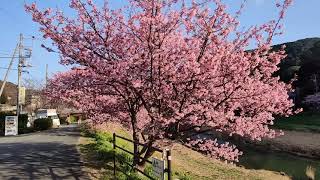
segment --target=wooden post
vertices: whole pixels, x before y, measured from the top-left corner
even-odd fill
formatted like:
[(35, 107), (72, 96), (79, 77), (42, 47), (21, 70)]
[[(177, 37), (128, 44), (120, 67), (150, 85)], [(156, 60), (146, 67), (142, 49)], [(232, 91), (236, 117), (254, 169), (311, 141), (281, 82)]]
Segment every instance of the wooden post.
[(113, 168), (114, 173), (113, 171), (114, 177), (115, 179), (116, 177), (116, 135), (117, 134), (113, 133), (113, 150), (114, 150), (113, 154), (113, 158), (114, 168), (113, 166), (114, 170)]
[(171, 150), (170, 149), (166, 149), (166, 153), (167, 165), (167, 170), (168, 180), (171, 180)]

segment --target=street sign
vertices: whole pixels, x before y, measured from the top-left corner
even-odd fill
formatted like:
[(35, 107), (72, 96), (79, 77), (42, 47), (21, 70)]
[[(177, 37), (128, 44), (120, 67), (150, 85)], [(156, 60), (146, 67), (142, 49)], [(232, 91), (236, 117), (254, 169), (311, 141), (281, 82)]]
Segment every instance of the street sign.
[(5, 136), (16, 135), (18, 134), (18, 116), (6, 116), (5, 119)]
[(152, 158), (153, 174), (153, 175), (161, 180), (164, 180), (164, 161), (159, 159), (157, 159), (153, 157)]
[(24, 87), (20, 87), (19, 90), (19, 103), (20, 105), (24, 105), (25, 103), (25, 94), (26, 88)]

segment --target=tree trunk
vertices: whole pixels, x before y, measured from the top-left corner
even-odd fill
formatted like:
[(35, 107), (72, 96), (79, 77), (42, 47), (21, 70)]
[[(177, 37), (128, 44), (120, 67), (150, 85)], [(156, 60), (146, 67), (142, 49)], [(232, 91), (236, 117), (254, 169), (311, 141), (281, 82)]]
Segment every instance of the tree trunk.
[(138, 146), (139, 140), (139, 136), (137, 132), (136, 121), (136, 115), (135, 113), (131, 113), (131, 119), (132, 131), (132, 135), (134, 143), (134, 150), (133, 154), (134, 152), (133, 161), (133, 166), (137, 165), (138, 164), (140, 159), (139, 156), (139, 144)]
[(152, 146), (154, 142), (155, 141), (151, 140), (149, 142), (145, 144), (147, 146), (144, 146), (140, 152), (140, 157), (143, 153), (144, 154), (143, 158), (140, 160), (138, 165), (141, 166), (145, 165), (147, 159), (151, 157), (155, 151), (154, 150), (152, 147)]
[(133, 134), (134, 148), (134, 153), (133, 162), (133, 166), (137, 165), (137, 163), (138, 165), (140, 160), (139, 155), (139, 144), (138, 146), (139, 141), (139, 137), (135, 130), (133, 130)]

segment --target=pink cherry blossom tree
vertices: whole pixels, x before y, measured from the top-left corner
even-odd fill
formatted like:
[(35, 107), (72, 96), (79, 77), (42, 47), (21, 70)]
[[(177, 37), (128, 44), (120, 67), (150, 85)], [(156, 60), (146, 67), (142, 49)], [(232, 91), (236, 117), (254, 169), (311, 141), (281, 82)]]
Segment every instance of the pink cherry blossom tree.
[[(235, 15), (228, 13), (225, 5), (219, 0), (186, 1), (182, 0), (129, 0), (128, 6), (114, 10), (110, 9), (107, 2), (100, 8), (91, 1), (71, 0), (70, 6), (77, 14), (76, 18), (67, 17), (62, 11), (39, 10), (35, 3), (26, 6), (27, 12), (31, 13), (34, 21), (40, 24), (40, 30), (46, 38), (50, 39), (61, 55), (61, 64), (74, 66), (73, 70), (57, 74), (50, 82), (46, 92), (52, 101), (63, 101), (71, 104), (87, 113), (93, 122), (117, 122), (131, 129), (134, 140), (145, 143), (150, 147), (163, 138), (176, 139), (186, 139), (190, 131), (199, 132), (204, 128), (230, 135), (238, 135), (258, 141), (265, 137), (272, 138), (282, 133), (269, 128), (273, 123), (274, 115), (292, 115), (292, 103), (287, 94), (291, 87), (281, 82), (272, 74), (278, 70), (277, 64), (286, 56), (284, 50), (272, 51), (270, 47), (273, 37), (281, 34), (281, 21), (292, 0), (285, 0), (275, 6), (279, 11), (279, 18), (258, 26), (253, 26), (245, 30), (240, 25), (238, 19), (245, 5), (245, 0)], [(215, 139), (196, 139), (186, 143), (215, 158), (235, 162), (242, 153), (229, 143), (220, 143)], [(135, 153), (152, 154), (152, 148), (145, 148), (139, 152), (135, 147)], [(248, 50), (249, 44), (255, 44), (254, 50)], [(135, 158), (135, 163), (139, 163), (139, 159)]]

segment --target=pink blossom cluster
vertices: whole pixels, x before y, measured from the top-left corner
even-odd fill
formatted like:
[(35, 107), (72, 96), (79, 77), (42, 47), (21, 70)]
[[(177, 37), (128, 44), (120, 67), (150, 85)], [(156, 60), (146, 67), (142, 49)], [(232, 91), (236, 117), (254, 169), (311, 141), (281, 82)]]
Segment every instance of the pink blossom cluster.
[[(288, 99), (288, 92), (291, 88), (272, 75), (278, 70), (277, 64), (286, 56), (283, 48), (277, 51), (271, 51), (271, 41), (273, 36), (280, 34), (280, 22), (291, 1), (285, 0), (279, 7), (279, 18), (259, 26), (254, 26), (244, 31), (237, 20), (243, 10), (244, 4), (235, 15), (229, 14), (225, 5), (219, 0), (210, 0), (188, 3), (182, 0), (163, 0), (129, 1), (130, 5), (121, 9), (111, 10), (106, 2), (103, 7), (98, 7), (91, 1), (71, 0), (70, 6), (77, 14), (76, 18), (67, 17), (62, 11), (39, 10), (35, 3), (26, 6), (26, 11), (32, 14), (33, 20), (40, 24), (40, 30), (46, 38), (50, 39), (61, 55), (61, 63), (75, 67), (68, 72), (57, 74), (48, 85), (46, 93), (52, 101), (62, 101), (69, 103), (85, 112), (95, 123), (115, 121), (131, 129), (136, 140), (140, 134), (146, 135), (146, 141), (151, 143), (163, 138), (179, 138), (196, 129), (208, 128), (225, 133), (231, 136), (235, 134), (257, 140), (266, 137), (272, 138), (280, 134), (268, 127), (273, 124), (274, 115), (292, 115), (292, 101)], [(218, 145), (215, 140), (208, 143), (197, 143), (200, 149), (208, 149), (213, 157), (222, 157), (229, 160), (236, 160), (241, 153), (231, 144)], [(252, 50), (248, 50), (248, 45), (254, 41), (257, 46)]]
[(198, 139), (196, 140), (190, 140), (187, 145), (191, 147), (196, 147), (199, 151), (211, 156), (212, 157), (218, 159), (225, 160), (228, 162), (239, 162), (239, 161), (238, 157), (244, 153), (240, 151), (233, 145), (229, 145), (229, 143), (228, 142), (219, 144), (217, 139), (213, 140), (209, 139)]

